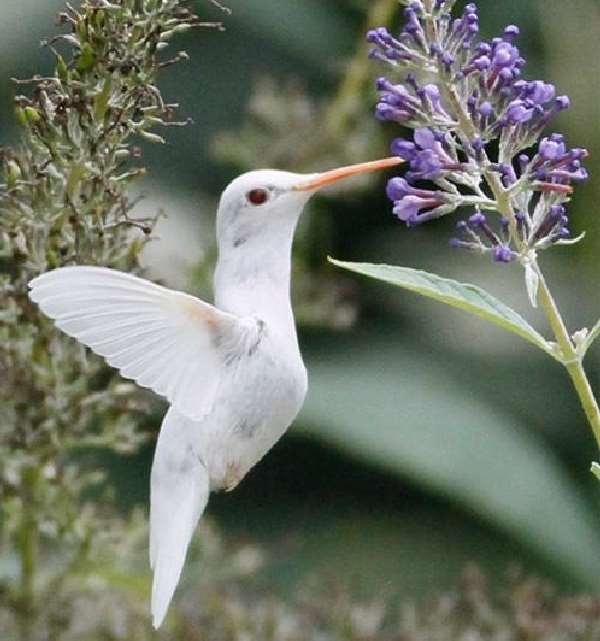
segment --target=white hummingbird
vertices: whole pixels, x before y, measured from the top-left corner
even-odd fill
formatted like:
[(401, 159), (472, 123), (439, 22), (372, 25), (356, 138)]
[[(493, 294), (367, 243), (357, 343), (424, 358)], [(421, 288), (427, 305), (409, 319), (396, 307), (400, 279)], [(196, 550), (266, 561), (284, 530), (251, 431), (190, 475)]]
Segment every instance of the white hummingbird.
[(279, 439), (298, 414), (307, 390), (307, 374), (299, 349), (290, 296), (291, 251), (295, 228), (307, 201), (321, 187), (354, 175), (386, 168), (403, 162), (398, 158), (389, 158), (317, 174), (304, 175), (272, 170), (253, 171), (237, 178), (224, 190), (217, 213), (217, 235), (219, 254), (214, 283), (215, 305), (117, 270), (87, 266), (64, 267), (45, 273), (30, 282), (30, 297), (60, 330), (85, 344), (128, 378), (166, 398), (170, 404), (162, 424), (151, 472), (150, 563), (154, 573), (151, 606), (154, 628), (160, 627), (178, 583), (192, 534), (206, 506), (210, 490), (232, 490)]

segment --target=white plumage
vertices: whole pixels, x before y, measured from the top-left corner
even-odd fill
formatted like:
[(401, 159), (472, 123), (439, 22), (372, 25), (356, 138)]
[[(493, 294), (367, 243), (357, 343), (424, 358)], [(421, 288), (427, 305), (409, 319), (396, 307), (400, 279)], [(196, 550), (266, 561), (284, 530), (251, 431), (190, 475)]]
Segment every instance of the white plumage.
[(187, 294), (173, 291), (129, 274), (100, 267), (68, 267), (43, 274), (30, 282), (30, 297), (46, 315), (55, 320), (57, 327), (105, 358), (108, 364), (118, 369), (122, 375), (163, 396), (189, 418), (200, 419), (210, 412), (219, 378), (219, 357), (212, 343), (215, 327), (221, 334), (243, 332), (244, 326), (239, 319)]
[[(191, 440), (190, 435), (185, 433), (185, 422), (178, 419), (177, 411), (172, 408), (167, 413), (162, 425), (151, 475), (150, 550), (150, 564), (154, 572), (151, 606), (155, 628), (159, 626), (164, 617), (183, 568), (186, 551), (197, 523), (208, 502), (209, 490), (209, 479), (206, 467), (190, 447), (182, 447)], [(178, 466), (173, 470), (172, 462), (177, 460)]]
[(151, 608), (155, 628), (161, 625), (180, 577), (190, 539), (205, 508), (210, 490), (233, 488), (282, 435), (300, 410), (307, 388), (307, 379), (298, 344), (290, 299), (291, 248), (296, 224), (307, 200), (317, 188), (348, 176), (397, 164), (401, 161), (395, 158), (308, 176), (268, 170), (249, 173), (237, 178), (223, 193), (217, 216), (219, 259), (215, 276), (215, 307), (185, 293), (173, 291), (132, 275), (100, 267), (66, 267), (43, 274), (30, 282), (30, 297), (60, 329), (101, 355), (124, 376), (164, 397), (171, 404), (161, 427), (151, 474), (150, 561), (154, 573)]

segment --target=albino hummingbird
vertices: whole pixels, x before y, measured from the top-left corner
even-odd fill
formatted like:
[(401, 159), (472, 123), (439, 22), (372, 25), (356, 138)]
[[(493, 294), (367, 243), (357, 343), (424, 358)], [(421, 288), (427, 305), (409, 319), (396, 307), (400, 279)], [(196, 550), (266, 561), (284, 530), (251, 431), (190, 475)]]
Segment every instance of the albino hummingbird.
[(128, 378), (166, 398), (170, 404), (162, 424), (151, 472), (150, 537), (150, 562), (154, 573), (151, 606), (154, 628), (160, 627), (179, 580), (192, 534), (205, 508), (211, 490), (232, 490), (283, 434), (299, 412), (307, 390), (307, 373), (300, 353), (290, 298), (291, 251), (295, 228), (307, 201), (319, 188), (348, 177), (397, 165), (401, 158), (390, 158), (318, 174), (304, 175), (272, 170), (253, 171), (237, 178), (224, 190), (217, 213), (218, 261), (214, 279), (215, 306), (194, 297), (112, 269), (82, 266), (64, 267), (39, 276), (30, 282), (30, 297), (60, 330), (85, 344)]

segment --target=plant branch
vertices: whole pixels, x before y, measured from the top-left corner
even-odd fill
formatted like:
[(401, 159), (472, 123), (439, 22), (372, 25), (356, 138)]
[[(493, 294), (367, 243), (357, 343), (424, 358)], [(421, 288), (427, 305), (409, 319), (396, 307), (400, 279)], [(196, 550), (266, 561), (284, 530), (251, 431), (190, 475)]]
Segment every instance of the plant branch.
[(36, 502), (38, 470), (34, 467), (24, 470), (23, 488), (21, 498), (23, 505), (23, 513), (19, 535), (19, 558), (21, 566), (19, 593), (17, 603), (17, 614), (19, 622), (19, 630), (21, 641), (30, 641), (34, 627), (35, 615), (35, 582), (38, 551), (38, 525), (36, 515)]
[(583, 356), (576, 348), (573, 343), (554, 299), (536, 262), (537, 273), (540, 279), (538, 297), (539, 302), (551, 326), (564, 358), (563, 363), (569, 374), (579, 397), (580, 401), (593, 432), (600, 450), (600, 410), (582, 362)]
[[(535, 254), (530, 262), (539, 279), (538, 294), (538, 301), (549, 323), (560, 351), (561, 361), (567, 370), (577, 393), (581, 404), (600, 450), (600, 410), (582, 363), (583, 357), (572, 340), (561, 314), (547, 284)], [(484, 150), (481, 164), (483, 176), (496, 201), (498, 212), (508, 220), (511, 235), (518, 246), (524, 247), (524, 243), (517, 232), (517, 222), (510, 195), (504, 187), (497, 173), (489, 169), (489, 161)], [(439, 71), (438, 76), (449, 104), (456, 115), (463, 134), (467, 138), (466, 143), (477, 136), (477, 129), (464, 108), (454, 86), (448, 81), (443, 72)], [(428, 19), (427, 24), (433, 22)]]
[[(54, 73), (17, 82), (20, 91), (29, 91), (15, 98), (15, 114), (21, 126), (21, 142), (17, 147), (0, 149), (0, 409), (0, 460), (10, 461), (10, 470), (0, 467), (0, 528), (13, 556), (19, 560), (20, 572), (11, 586), (15, 604), (10, 619), (3, 618), (0, 637), (30, 641), (49, 632), (40, 628), (49, 608), (43, 585), (56, 587), (50, 595), (58, 601), (68, 588), (52, 577), (73, 577), (73, 567), (63, 571), (41, 566), (37, 549), (48, 541), (73, 547), (73, 540), (88, 540), (92, 531), (102, 531), (108, 515), (101, 500), (85, 511), (80, 504), (87, 490), (98, 483), (98, 475), (78, 461), (65, 467), (69, 454), (93, 438), (114, 451), (133, 450), (146, 438), (138, 419), (148, 408), (95, 357), (86, 355), (71, 339), (60, 337), (51, 323), (41, 317), (27, 295), (27, 283), (41, 272), (74, 262), (140, 272), (139, 255), (153, 231), (154, 219), (133, 218), (129, 184), (145, 172), (138, 164), (140, 139), (155, 143), (163, 140), (152, 131), (158, 126), (180, 125), (174, 114), (177, 105), (165, 102), (156, 84), (160, 72), (170, 73), (172, 63), (188, 59), (183, 52), (163, 58), (173, 37), (192, 28), (221, 25), (203, 22), (179, 0), (120, 0), (112, 3), (95, 1), (67, 7), (58, 17), (67, 32), (46, 43), (55, 57)], [(59, 53), (51, 44), (59, 39), (65, 46)], [(93, 404), (87, 401), (101, 391), (103, 397)]]
[[(369, 47), (366, 41), (359, 45), (349, 65), (343, 80), (325, 116), (325, 129), (332, 138), (338, 138), (345, 133), (351, 120), (362, 100), (363, 88), (371, 79), (371, 68), (367, 54)], [(367, 27), (387, 23), (392, 17), (398, 6), (398, 0), (377, 0), (370, 9), (366, 21)]]

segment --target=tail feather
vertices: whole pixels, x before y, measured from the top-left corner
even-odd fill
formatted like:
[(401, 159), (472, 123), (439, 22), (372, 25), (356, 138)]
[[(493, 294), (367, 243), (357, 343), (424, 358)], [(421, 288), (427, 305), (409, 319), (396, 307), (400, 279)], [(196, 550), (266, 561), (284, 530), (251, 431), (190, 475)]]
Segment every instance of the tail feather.
[(150, 564), (154, 571), (151, 608), (154, 629), (162, 624), (180, 577), (186, 557), (187, 549), (196, 526), (207, 504), (209, 493), (209, 478), (206, 468), (191, 447), (189, 441), (195, 431), (189, 426), (190, 421), (171, 408), (165, 416), (158, 441), (151, 476), (150, 541)]

